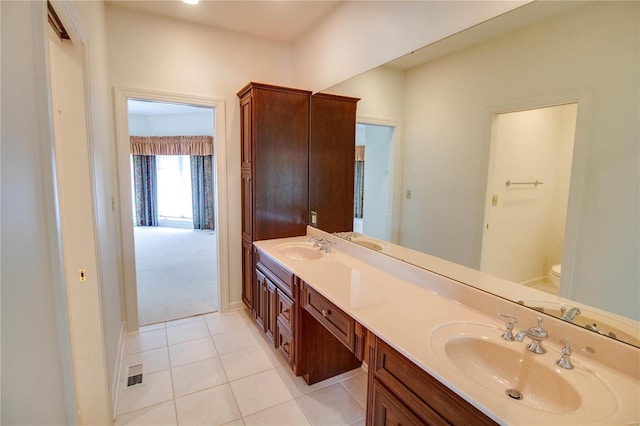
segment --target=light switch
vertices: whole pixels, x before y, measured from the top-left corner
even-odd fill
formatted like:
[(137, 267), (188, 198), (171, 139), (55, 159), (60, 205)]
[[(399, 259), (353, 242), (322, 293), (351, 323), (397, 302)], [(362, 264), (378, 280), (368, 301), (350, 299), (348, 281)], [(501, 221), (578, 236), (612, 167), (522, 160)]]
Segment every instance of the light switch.
[(406, 199), (411, 199), (411, 190), (409, 189), (407, 190), (406, 191)]
[(498, 202), (498, 195), (493, 195), (492, 198), (492, 206), (497, 206)]
[(82, 269), (80, 269), (79, 272), (79, 281), (86, 281), (86, 271)]

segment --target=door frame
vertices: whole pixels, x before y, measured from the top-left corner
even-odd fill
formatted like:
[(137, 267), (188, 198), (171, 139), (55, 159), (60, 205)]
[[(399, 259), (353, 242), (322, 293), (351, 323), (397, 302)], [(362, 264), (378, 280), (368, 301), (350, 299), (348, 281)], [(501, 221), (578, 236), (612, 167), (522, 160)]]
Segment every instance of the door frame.
[(225, 99), (140, 89), (114, 87), (114, 93), (118, 173), (119, 177), (121, 233), (124, 279), (124, 294), (126, 318), (126, 328), (128, 332), (137, 331), (139, 326), (133, 224), (131, 219), (132, 205), (129, 140), (128, 111), (127, 99), (134, 99), (161, 102), (186, 104), (214, 109), (214, 138), (215, 180), (214, 184), (215, 200), (215, 222), (217, 246), (217, 263), (219, 312), (226, 312), (229, 308), (229, 265), (228, 222), (227, 211), (224, 207), (228, 205), (227, 182), (226, 124)]
[(394, 131), (390, 142), (393, 146), (393, 152), (389, 162), (393, 167), (393, 170), (390, 199), (391, 219), (391, 243), (400, 244), (400, 214), (402, 183), (403, 142), (402, 133), (401, 122), (394, 120), (363, 115), (357, 115), (356, 119), (356, 123), (371, 125), (376, 125), (389, 127), (393, 127)]
[(489, 213), (491, 192), (490, 179), (493, 174), (496, 146), (495, 130), (497, 114), (507, 113), (577, 103), (576, 125), (571, 170), (564, 243), (562, 254), (562, 279), (559, 291), (559, 296), (569, 298), (572, 293), (576, 255), (576, 249), (580, 243), (581, 213), (584, 202), (584, 192), (587, 167), (587, 153), (592, 132), (592, 117), (591, 94), (587, 88), (578, 90), (548, 95), (494, 107), (488, 108), (486, 114), (486, 120), (485, 139), (489, 148), (487, 152), (485, 181), (484, 213), (480, 224), (481, 236), (477, 250), (477, 266), (480, 271), (482, 251), (484, 245), (485, 229)]

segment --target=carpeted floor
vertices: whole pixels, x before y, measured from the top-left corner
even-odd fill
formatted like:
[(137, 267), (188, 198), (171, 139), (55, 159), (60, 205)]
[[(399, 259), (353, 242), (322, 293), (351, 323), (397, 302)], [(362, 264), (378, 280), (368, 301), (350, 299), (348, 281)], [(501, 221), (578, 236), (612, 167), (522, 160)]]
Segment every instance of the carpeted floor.
[(214, 231), (159, 227), (134, 227), (139, 325), (146, 325), (211, 312), (218, 309), (218, 296), (216, 235)]

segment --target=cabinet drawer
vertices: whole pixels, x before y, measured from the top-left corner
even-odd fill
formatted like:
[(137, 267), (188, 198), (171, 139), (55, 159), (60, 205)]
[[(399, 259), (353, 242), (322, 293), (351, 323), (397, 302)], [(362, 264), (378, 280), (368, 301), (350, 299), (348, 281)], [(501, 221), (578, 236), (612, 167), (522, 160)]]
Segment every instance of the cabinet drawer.
[(448, 425), (448, 423), (437, 414), (428, 408), (418, 415), (414, 413), (399, 399), (383, 385), (379, 381), (374, 379), (372, 386), (372, 411), (373, 425), (406, 426)]
[(426, 417), (432, 412), (436, 412), (450, 424), (465, 424), (484, 425), (495, 424), (492, 420), (451, 390), (381, 340), (376, 337), (375, 348), (375, 358), (374, 365), (369, 367), (374, 369), (374, 377), (387, 388), (391, 390), (404, 404), (421, 417)]
[(284, 292), (278, 289), (277, 294), (277, 319), (280, 327), (284, 327), (291, 334), (293, 334), (294, 326), (295, 315), (294, 308), (294, 303), (292, 299), (287, 296)]
[(302, 301), (302, 307), (307, 311), (340, 341), (351, 351), (355, 353), (355, 321), (349, 316), (328, 300), (308, 285), (305, 284)]
[(291, 333), (290, 333), (283, 327), (277, 327), (276, 346), (278, 351), (283, 354), (287, 361), (290, 366), (293, 365), (293, 361), (294, 347), (295, 342)]
[(283, 267), (268, 256), (264, 254), (259, 250), (256, 250), (256, 262), (258, 267), (274, 282), (283, 290), (286, 295), (293, 299), (293, 283), (294, 277), (292, 273), (285, 269)]

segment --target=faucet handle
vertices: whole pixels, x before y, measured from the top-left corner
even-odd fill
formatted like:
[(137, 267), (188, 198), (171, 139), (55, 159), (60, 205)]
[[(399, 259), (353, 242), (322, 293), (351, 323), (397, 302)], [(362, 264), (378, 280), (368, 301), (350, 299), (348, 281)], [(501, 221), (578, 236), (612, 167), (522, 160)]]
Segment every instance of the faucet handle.
[(505, 340), (510, 341), (514, 341), (515, 339), (513, 332), (514, 326), (516, 322), (517, 324), (517, 319), (514, 317), (502, 314), (499, 310), (496, 315), (506, 318), (510, 319), (509, 320), (505, 325), (505, 330), (501, 337)]
[(529, 337), (535, 338), (538, 339), (545, 339), (549, 337), (547, 331), (542, 328), (541, 325), (543, 319), (541, 316), (537, 316), (537, 326), (533, 327), (529, 330), (530, 334)]
[(562, 355), (555, 363), (562, 368), (567, 369), (573, 369), (573, 365), (571, 362), (570, 357), (572, 353), (572, 347), (591, 354), (595, 354), (595, 349), (589, 346), (583, 348), (577, 346), (567, 339), (565, 338), (561, 338), (560, 341), (565, 344), (561, 351)]
[(325, 252), (326, 253), (331, 253), (331, 245), (335, 244), (331, 241), (324, 239), (320, 241), (321, 246), (320, 249), (320, 250)]
[(314, 247), (320, 247), (320, 245), (324, 240), (324, 239), (317, 236), (312, 236), (308, 238), (309, 243), (310, 242), (314, 242)]

